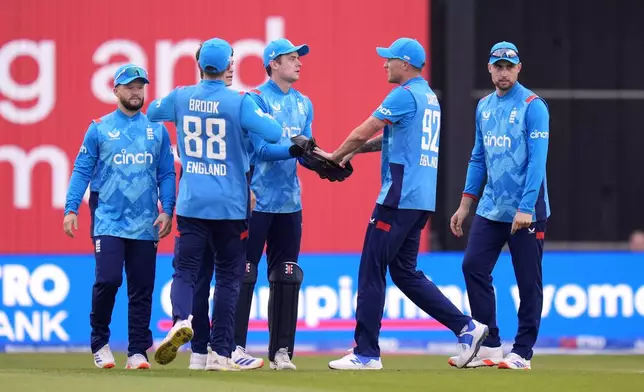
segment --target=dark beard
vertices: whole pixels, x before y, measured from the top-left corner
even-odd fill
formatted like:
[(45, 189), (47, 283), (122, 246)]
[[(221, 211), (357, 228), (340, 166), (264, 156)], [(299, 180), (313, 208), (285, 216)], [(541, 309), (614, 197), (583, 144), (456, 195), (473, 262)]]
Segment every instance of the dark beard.
[(125, 108), (130, 111), (137, 111), (141, 109), (143, 107), (144, 103), (144, 99), (142, 98), (139, 104), (135, 104), (135, 105), (129, 103), (129, 101), (122, 99), (120, 99), (120, 101), (124, 108)]
[(507, 87), (501, 87), (501, 83), (497, 83), (496, 85), (495, 83), (495, 87), (502, 91), (507, 91), (511, 89), (514, 85), (514, 83), (509, 83)]

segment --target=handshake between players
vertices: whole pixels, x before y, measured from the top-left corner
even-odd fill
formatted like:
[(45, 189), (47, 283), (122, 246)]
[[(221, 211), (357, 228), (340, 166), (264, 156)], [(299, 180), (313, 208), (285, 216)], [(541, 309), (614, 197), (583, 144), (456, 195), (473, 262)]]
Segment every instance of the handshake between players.
[[(389, 82), (400, 85), (385, 98), (381, 105), (330, 154), (319, 148), (312, 134), (313, 106), (309, 98), (291, 87), (300, 78), (301, 57), (309, 53), (308, 45), (295, 45), (283, 38), (270, 42), (264, 51), (263, 66), (270, 80), (248, 93), (231, 90), (234, 54), (229, 42), (216, 38), (204, 42), (195, 54), (202, 80), (195, 85), (180, 87), (150, 104), (147, 115), (142, 113), (144, 83), (148, 83), (146, 70), (131, 64), (120, 68), (114, 79), (116, 95), (120, 98), (117, 110), (91, 123), (76, 162), (67, 200), (65, 230), (71, 235), (80, 201), (89, 183), (97, 273), (92, 298), (92, 350), (96, 367), (109, 368), (116, 365), (108, 343), (111, 314), (124, 265), (128, 277), (129, 339), (127, 369), (150, 369), (146, 351), (153, 345), (149, 325), (158, 239), (170, 232), (175, 203), (175, 174), (165, 121), (175, 123), (181, 167), (176, 212), (179, 235), (175, 240), (174, 271), (171, 292), (173, 326), (155, 352), (155, 362), (164, 365), (174, 360), (180, 347), (191, 342), (190, 370), (236, 371), (263, 367), (264, 361), (245, 352), (248, 322), (259, 262), (266, 247), (269, 286), (269, 368), (292, 371), (299, 292), (305, 274), (298, 264), (302, 232), (302, 208), (298, 164), (332, 182), (343, 181), (354, 173), (350, 161), (355, 154), (382, 151), (382, 185), (368, 228), (360, 263), (354, 348), (351, 353), (328, 364), (332, 370), (382, 369), (378, 339), (385, 298), (385, 275), (388, 268), (394, 283), (420, 308), (453, 331), (458, 341), (458, 354), (449, 362), (460, 369), (476, 362), (478, 351), (491, 330), (458, 310), (416, 267), (421, 232), (435, 208), (441, 109), (435, 95), (421, 74), (425, 61), (425, 49), (414, 39), (400, 38), (387, 48), (377, 48), (378, 55), (384, 58)], [(213, 274), (215, 279), (214, 309), (210, 320), (208, 301)], [(121, 99), (126, 92), (138, 99)], [(156, 206), (159, 200), (164, 208), (160, 215)]]

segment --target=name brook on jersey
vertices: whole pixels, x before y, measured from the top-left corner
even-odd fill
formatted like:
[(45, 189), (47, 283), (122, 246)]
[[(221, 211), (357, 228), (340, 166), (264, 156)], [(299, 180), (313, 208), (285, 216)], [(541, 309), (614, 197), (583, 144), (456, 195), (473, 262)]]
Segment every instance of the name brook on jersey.
[(211, 163), (207, 164), (200, 162), (188, 161), (187, 164), (186, 171), (187, 173), (205, 175), (205, 174), (213, 176), (226, 176), (227, 168), (225, 164), (215, 164)]
[(219, 101), (207, 101), (195, 99), (189, 99), (189, 111), (196, 111), (200, 112), (218, 114), (218, 107), (220, 103)]

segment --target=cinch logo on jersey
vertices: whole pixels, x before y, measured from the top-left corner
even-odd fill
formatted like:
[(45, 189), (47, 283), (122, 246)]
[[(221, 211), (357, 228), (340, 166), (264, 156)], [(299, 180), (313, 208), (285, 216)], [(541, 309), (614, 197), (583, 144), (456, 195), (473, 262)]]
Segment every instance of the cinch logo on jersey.
[(504, 135), (502, 136), (493, 136), (490, 131), (483, 137), (485, 146), (494, 147), (501, 147), (512, 148), (512, 141), (509, 137)]
[(64, 327), (63, 323), (68, 317), (67, 311), (54, 309), (70, 305), (65, 303), (70, 290), (70, 281), (68, 276), (60, 267), (53, 264), (43, 264), (31, 271), (22, 264), (6, 264), (0, 266), (0, 280), (2, 304), (0, 308), (0, 341), (19, 342), (50, 342), (58, 340), (66, 343), (71, 339)]
[(123, 149), (120, 154), (116, 154), (113, 158), (113, 162), (117, 165), (142, 164), (147, 163), (152, 164), (154, 159), (152, 154), (146, 151), (142, 153), (132, 154), (134, 153), (128, 153), (127, 150)]
[(390, 109), (384, 108), (382, 105), (378, 107), (377, 111), (384, 115), (389, 116), (393, 113), (389, 110)]
[(548, 139), (549, 135), (549, 132), (545, 131), (541, 132), (537, 130), (534, 130), (534, 131), (530, 133), (530, 138), (534, 139), (539, 138)]

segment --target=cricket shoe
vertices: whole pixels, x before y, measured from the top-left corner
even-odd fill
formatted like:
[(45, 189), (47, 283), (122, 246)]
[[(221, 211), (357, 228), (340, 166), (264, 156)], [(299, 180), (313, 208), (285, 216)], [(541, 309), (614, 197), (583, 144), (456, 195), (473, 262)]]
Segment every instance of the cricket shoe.
[(129, 357), (128, 356), (127, 363), (125, 369), (149, 369), (152, 367), (151, 366), (147, 359), (144, 355), (140, 354), (135, 354)]
[(383, 368), (382, 363), (380, 357), (367, 357), (360, 355), (354, 354), (353, 350), (349, 350), (350, 352), (349, 354), (337, 360), (330, 361), (328, 365), (330, 369), (337, 370), (380, 370)]
[(261, 368), (264, 364), (264, 360), (260, 358), (256, 358), (252, 356), (246, 352), (245, 348), (238, 345), (232, 353), (232, 358), (233, 362), (240, 366), (242, 370), (251, 370)]
[(207, 356), (207, 362), (205, 370), (210, 371), (239, 371), (243, 369), (233, 361), (232, 358), (224, 357), (209, 349), (209, 352)]
[(103, 345), (98, 351), (93, 354), (94, 358), (94, 363), (96, 367), (106, 369), (115, 368), (115, 362), (114, 357), (110, 349), (108, 344)]
[[(503, 352), (502, 347), (491, 347), (481, 346), (477, 355), (464, 367), (466, 368), (489, 367), (493, 367), (498, 365), (503, 359)], [(455, 367), (456, 365), (457, 355), (449, 358), (448, 362), (451, 366)]]
[(498, 368), (501, 369), (524, 370), (531, 370), (531, 361), (523, 358), (517, 354), (512, 352), (506, 356), (499, 364)]
[(206, 354), (192, 353), (190, 357), (190, 361), (189, 370), (204, 370), (206, 369), (207, 359), (208, 355)]
[(485, 325), (477, 321), (472, 319), (463, 329), (458, 336), (458, 346), (457, 344), (458, 354), (455, 358), (454, 363), (457, 368), (463, 368), (475, 358), (483, 342), (489, 333), (489, 328)]
[(168, 333), (155, 352), (155, 361), (162, 365), (166, 365), (173, 361), (176, 358), (178, 349), (183, 345), (191, 341), (193, 334), (193, 330), (191, 325), (192, 315), (190, 315), (187, 320), (182, 320), (175, 323), (175, 324)]
[(288, 348), (281, 348), (276, 352), (274, 359), (270, 364), (270, 369), (275, 370), (296, 370), (296, 366), (292, 363), (288, 353)]

